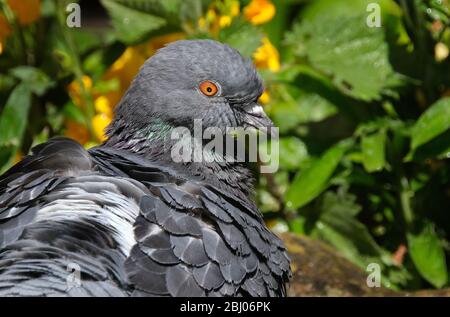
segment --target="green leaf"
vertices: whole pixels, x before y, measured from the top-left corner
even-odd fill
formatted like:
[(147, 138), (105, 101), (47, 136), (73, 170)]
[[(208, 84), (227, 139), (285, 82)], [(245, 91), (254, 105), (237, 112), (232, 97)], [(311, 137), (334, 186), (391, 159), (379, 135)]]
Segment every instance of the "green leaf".
[[(354, 16), (366, 11), (368, 3), (369, 4), (374, 2), (370, 0), (352, 0), (351, 5), (349, 5), (349, 0), (314, 0), (304, 11), (303, 18), (308, 18), (319, 15), (323, 15), (327, 19), (328, 15), (341, 16)], [(382, 18), (386, 18), (388, 15), (395, 16), (402, 16), (402, 11), (398, 4), (393, 0), (378, 0), (376, 1), (381, 7)]]
[(299, 216), (289, 221), (289, 223), (288, 223), (290, 231), (291, 231), (298, 234), (305, 234), (305, 227), (306, 219), (303, 217)]
[(332, 116), (336, 114), (337, 110), (336, 106), (318, 94), (304, 93), (298, 100), (298, 104), (301, 110), (304, 115), (303, 122), (319, 122)]
[(31, 148), (33, 148), (36, 146), (45, 142), (49, 139), (49, 131), (48, 127), (45, 127), (41, 132), (35, 135), (34, 135), (32, 143)]
[(414, 234), (410, 232), (407, 236), (408, 244), (411, 257), (417, 269), (422, 276), (425, 279), (436, 287), (440, 288), (447, 284), (448, 280), (448, 275), (444, 250), (439, 239), (434, 230), (433, 226), (430, 224), (426, 224), (419, 233)]
[(291, 76), (286, 72), (274, 80), (281, 81), (274, 92), (274, 101), (268, 105), (266, 110), (268, 114), (279, 128), (281, 133), (298, 128), (303, 123), (319, 122), (336, 115), (342, 104), (345, 108), (348, 104), (345, 96), (338, 91), (331, 85), (321, 78), (316, 78), (306, 74), (304, 68), (300, 74), (294, 75), (294, 78), (285, 78)]
[(365, 225), (360, 222), (355, 218), (346, 216), (339, 213), (329, 212), (323, 214), (320, 221), (328, 226), (345, 238), (350, 241), (350, 242), (358, 252), (358, 253), (372, 255), (381, 255), (382, 252), (380, 248), (372, 237)]
[(99, 80), (99, 81), (95, 83), (94, 90), (96, 94), (105, 94), (111, 92), (118, 91), (120, 88), (120, 82), (119, 78), (113, 78), (109, 80)]
[(280, 139), (279, 144), (279, 152), (280, 166), (286, 169), (290, 170), (297, 169), (303, 161), (305, 161), (308, 157), (308, 152), (305, 144), (299, 139), (295, 137), (286, 137)]
[(20, 83), (11, 93), (1, 114), (0, 121), (0, 145), (2, 146), (6, 145), (19, 146), (27, 123), (28, 114), (31, 104), (31, 92), (29, 86), (24, 83)]
[(46, 18), (54, 16), (57, 10), (56, 11), (56, 6), (55, 1), (51, 0), (43, 0), (41, 3), (40, 11), (41, 11), (40, 13), (42, 17), (46, 17)]
[(321, 196), (320, 203), (315, 205), (314, 212), (319, 214), (317, 221), (311, 234), (326, 241), (332, 245), (345, 256), (355, 263), (365, 268), (365, 266), (375, 258), (379, 258), (388, 253), (378, 245), (371, 235), (367, 227), (356, 218), (362, 207), (358, 204), (356, 195), (349, 193), (345, 187), (340, 187), (337, 192), (329, 191)]
[(374, 134), (368, 135), (363, 135), (361, 139), (361, 147), (363, 159), (363, 164), (365, 169), (369, 172), (380, 171), (384, 167), (385, 163), (385, 151), (386, 133), (384, 129)]
[(20, 66), (10, 70), (11, 75), (21, 80), (23, 84), (27, 85), (30, 90), (37, 95), (41, 96), (50, 88), (54, 87), (55, 83), (50, 79), (48, 75), (41, 70), (33, 67), (27, 66)]
[(180, 29), (180, 26), (187, 23), (197, 22), (202, 15), (204, 10), (208, 7), (212, 0), (114, 0), (116, 3), (139, 12), (163, 18), (166, 22), (168, 27), (176, 29)]
[[(175, 23), (178, 25), (185, 23), (194, 24), (200, 19), (203, 13), (210, 5), (213, 0), (178, 0), (181, 4), (179, 8), (175, 10), (178, 14), (180, 21)], [(173, 2), (177, 0), (170, 0)], [(169, 2), (171, 1), (166, 1)]]
[[(340, 232), (339, 228), (335, 228), (331, 225), (325, 222), (319, 220), (316, 224), (316, 227), (313, 233), (313, 236), (321, 239), (327, 242), (333, 246), (344, 256), (354, 263), (363, 268), (370, 262), (360, 254), (357, 248), (354, 244), (353, 237), (349, 237), (344, 234)], [(349, 228), (348, 231), (353, 231), (352, 227), (354, 226), (354, 219), (344, 224), (343, 221), (340, 222)], [(359, 222), (358, 225), (362, 225)]]
[(47, 103), (46, 105), (47, 119), (48, 123), (52, 130), (53, 131), (55, 131), (62, 132), (62, 128), (64, 124), (65, 118), (63, 114), (63, 111), (57, 106), (51, 103)]
[(321, 217), (324, 221), (326, 214), (332, 215), (332, 218), (336, 217), (344, 219), (352, 218), (358, 215), (362, 208), (357, 202), (357, 196), (348, 192), (348, 189), (344, 186), (339, 188), (336, 192), (330, 191), (325, 192), (321, 199), (320, 204)]
[(70, 101), (64, 106), (63, 111), (63, 113), (65, 117), (75, 121), (82, 124), (87, 125), (85, 116), (80, 108), (81, 107), (76, 106), (72, 101)]
[(229, 27), (222, 29), (219, 35), (219, 40), (224, 43), (225, 43), (238, 50), (243, 56), (250, 57), (256, 50), (260, 46), (263, 35), (260, 30), (251, 24), (245, 21), (238, 19), (236, 19)]
[(83, 68), (94, 80), (94, 82), (103, 77), (107, 69), (122, 55), (126, 48), (126, 46), (119, 42), (115, 42), (108, 46), (104, 49), (100, 49), (93, 52), (86, 57), (83, 62)]
[(450, 159), (450, 129), (445, 132), (432, 139), (432, 140), (420, 146), (408, 155), (405, 159), (406, 162), (412, 160), (417, 162), (421, 162), (429, 158), (446, 159)]
[(448, 97), (440, 100), (435, 103), (422, 114), (413, 127), (411, 133), (411, 146), (412, 152), (420, 146), (428, 142), (437, 136), (444, 132), (450, 128), (450, 98)]
[(16, 148), (12, 146), (4, 146), (0, 145), (0, 175), (6, 172), (13, 164), (15, 156), (16, 151), (15, 150)]
[(6, 92), (13, 88), (16, 83), (16, 80), (11, 76), (4, 74), (0, 74), (0, 92)]
[(82, 55), (89, 51), (102, 45), (102, 41), (103, 37), (101, 37), (96, 33), (91, 30), (84, 30), (80, 28), (73, 28), (68, 31), (72, 33), (73, 39), (77, 48), (77, 53)]
[[(288, 41), (294, 48), (297, 55), (301, 58), (307, 58), (313, 67), (333, 79), (334, 84), (343, 92), (349, 95), (366, 101), (379, 100), (382, 94), (392, 94), (391, 88), (401, 84), (400, 76), (394, 72), (389, 62), (389, 51), (383, 28), (371, 28), (366, 25), (366, 11), (355, 11), (350, 15), (339, 11), (330, 11), (328, 4), (332, 5), (333, 1), (325, 0), (313, 1), (314, 10), (307, 10), (308, 14), (303, 15), (300, 23), (294, 26), (294, 31), (288, 37)], [(348, 8), (348, 0), (345, 7)]]
[[(106, 0), (101, 0), (102, 3), (109, 13), (111, 17), (112, 23), (117, 33), (118, 38), (125, 43), (129, 45), (137, 43), (144, 40), (150, 33), (159, 29), (167, 25), (167, 21), (164, 18), (133, 8), (133, 5), (144, 3), (141, 1), (136, 2), (130, 1)], [(158, 1), (151, 1), (152, 4)]]
[(273, 121), (275, 125), (280, 128), (280, 133), (284, 133), (299, 127), (298, 126), (302, 123), (303, 113), (296, 103), (292, 102), (277, 102), (276, 105), (272, 105), (268, 106), (267, 112)]
[(306, 169), (297, 174), (286, 194), (287, 207), (296, 209), (306, 204), (318, 196), (327, 186), (330, 178), (349, 146), (349, 141), (343, 141), (334, 146), (325, 153), (325, 154)]

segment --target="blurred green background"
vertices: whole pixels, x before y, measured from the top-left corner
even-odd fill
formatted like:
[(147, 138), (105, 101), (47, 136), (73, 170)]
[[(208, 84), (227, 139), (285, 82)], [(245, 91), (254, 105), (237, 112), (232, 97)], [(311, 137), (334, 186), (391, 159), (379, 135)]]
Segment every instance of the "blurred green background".
[(382, 284), (393, 289), (439, 288), (449, 286), (450, 224), (450, 57), (450, 2), (446, 0), (210, 0), (121, 0), (81, 1), (81, 28), (67, 28), (67, 5), (75, 1), (55, 0), (0, 0), (0, 172), (4, 171), (27, 154), (32, 146), (56, 135), (67, 135), (90, 147), (104, 141), (103, 129), (110, 122), (114, 108), (142, 63), (165, 43), (184, 38), (213, 38), (237, 48), (243, 55), (251, 57), (265, 80), (266, 90), (260, 101), (280, 131), (280, 169), (276, 174), (259, 175), (256, 199), (271, 228), (277, 231), (290, 231), (324, 241), (364, 269), (371, 263), (378, 263), (382, 270)]

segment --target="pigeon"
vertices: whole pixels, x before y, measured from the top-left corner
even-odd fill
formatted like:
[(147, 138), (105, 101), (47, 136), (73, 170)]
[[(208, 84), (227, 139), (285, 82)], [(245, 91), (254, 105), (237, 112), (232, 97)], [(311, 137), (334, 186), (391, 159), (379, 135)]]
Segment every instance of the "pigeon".
[[(192, 132), (195, 120), (201, 120), (202, 129), (217, 127), (226, 135), (226, 128), (246, 127), (259, 129), (271, 127), (272, 123), (257, 102), (263, 91), (262, 82), (251, 61), (229, 46), (212, 40), (183, 40), (167, 44), (145, 62), (115, 110), (114, 119), (106, 130), (107, 140), (100, 145), (87, 150), (78, 143), (65, 137), (57, 137), (34, 147), (31, 153), (0, 177), (0, 296), (46, 296), (119, 297), (140, 296), (189, 297), (286, 297), (291, 271), (289, 257), (281, 240), (266, 227), (262, 215), (252, 198), (254, 178), (249, 162), (236, 160), (175, 160), (172, 151), (178, 141), (171, 136), (174, 129)], [(222, 156), (220, 152), (208, 151), (211, 155)]]

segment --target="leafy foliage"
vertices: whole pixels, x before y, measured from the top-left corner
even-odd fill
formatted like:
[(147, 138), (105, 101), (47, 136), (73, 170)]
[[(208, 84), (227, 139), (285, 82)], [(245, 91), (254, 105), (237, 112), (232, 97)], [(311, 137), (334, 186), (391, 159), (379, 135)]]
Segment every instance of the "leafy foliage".
[[(280, 127), (281, 143), (301, 140), (308, 154), (292, 168), (293, 160), (280, 159), (282, 178), (269, 176), (270, 181), (261, 183), (261, 188), (282, 201), (277, 204), (267, 198), (263, 201), (279, 208), (280, 218), (291, 230), (325, 240), (363, 268), (374, 261), (382, 266), (384, 285), (394, 288), (442, 287), (448, 284), (447, 248), (449, 236), (448, 216), (443, 213), (450, 207), (448, 158), (450, 142), (448, 120), (448, 97), (450, 76), (441, 76), (443, 69), (449, 70), (449, 59), (437, 60), (439, 43), (449, 44), (448, 5), (436, 6), (435, 2), (422, 1), (410, 2), (380, 1), (382, 28), (369, 28), (366, 23), (368, 1), (340, 1), (318, 0), (301, 7), (292, 21), (292, 31), (286, 33), (283, 47), (285, 68), (269, 80), (274, 96), (267, 110)], [(311, 115), (313, 109), (324, 113), (316, 119)], [(437, 13), (429, 15), (431, 5)], [(402, 252), (406, 245), (406, 258)], [(429, 205), (425, 202), (440, 201)]]
[(450, 128), (450, 98), (443, 98), (434, 104), (422, 114), (413, 127), (411, 133), (411, 149), (413, 150), (417, 149), (421, 145), (425, 144), (433, 139), (437, 136), (446, 131)]

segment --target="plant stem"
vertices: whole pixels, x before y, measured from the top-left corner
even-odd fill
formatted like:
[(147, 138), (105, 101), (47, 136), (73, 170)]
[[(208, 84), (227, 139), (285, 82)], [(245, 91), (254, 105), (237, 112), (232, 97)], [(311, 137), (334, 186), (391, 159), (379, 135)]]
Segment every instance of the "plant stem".
[(25, 39), (22, 30), (20, 26), (17, 22), (17, 20), (14, 14), (6, 0), (0, 0), (2, 5), (3, 10), (6, 18), (8, 22), (13, 28), (14, 32), (18, 35), (18, 49), (16, 50), (20, 55), (20, 59), (22, 60), (23, 64), (27, 64), (27, 49)]
[(408, 26), (411, 29), (409, 30), (414, 30), (414, 24), (410, 16), (410, 14), (409, 10), (408, 5), (406, 2), (406, 0), (400, 0), (402, 9), (404, 13), (405, 21)]
[(407, 226), (411, 225), (412, 224), (414, 220), (414, 216), (411, 204), (412, 193), (409, 187), (409, 183), (407, 178), (403, 175), (400, 180), (400, 184), (401, 188), (400, 193), (400, 201), (404, 219)]
[(84, 101), (83, 107), (83, 111), (85, 115), (86, 119), (86, 123), (89, 131), (92, 136), (96, 135), (93, 131), (92, 123), (92, 119), (95, 114), (95, 109), (93, 103), (92, 96), (86, 87), (83, 80), (84, 74), (82, 69), (80, 60), (74, 42), (72, 34), (69, 30), (66, 24), (65, 8), (66, 8), (67, 1), (56, 1), (58, 6), (57, 10), (58, 20), (69, 52), (73, 61), (73, 68), (72, 70), (75, 75), (75, 78), (80, 88), (81, 95)]

